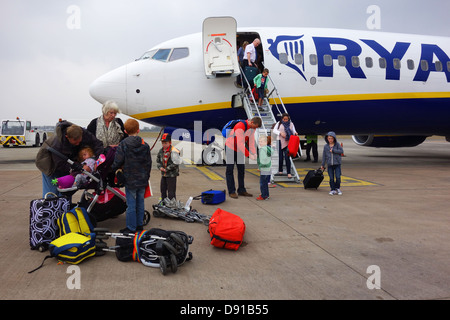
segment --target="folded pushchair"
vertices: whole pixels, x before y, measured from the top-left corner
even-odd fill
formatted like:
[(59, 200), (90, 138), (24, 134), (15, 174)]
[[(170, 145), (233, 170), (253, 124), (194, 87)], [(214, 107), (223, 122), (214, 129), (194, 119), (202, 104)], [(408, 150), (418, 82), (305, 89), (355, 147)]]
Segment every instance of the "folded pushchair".
[[(113, 218), (125, 212), (127, 207), (125, 194), (119, 189), (120, 185), (117, 185), (111, 177), (110, 166), (112, 163), (111, 159), (114, 159), (115, 149), (110, 149), (107, 153), (105, 159), (97, 167), (96, 172), (92, 173), (81, 168), (82, 173), (88, 176), (88, 181), (85, 185), (81, 186), (76, 185), (62, 188), (57, 188), (60, 193), (71, 196), (79, 190), (83, 190), (80, 200), (78, 204), (86, 209), (94, 225), (109, 218)], [(47, 148), (50, 152), (54, 153), (72, 165), (74, 162), (53, 148), (49, 147)], [(147, 225), (150, 220), (150, 214), (146, 209), (144, 216), (143, 226)], [(92, 192), (88, 191), (93, 188)]]
[(200, 214), (197, 210), (192, 208), (190, 204), (193, 198), (190, 198), (185, 206), (181, 201), (174, 199), (171, 200), (166, 198), (156, 204), (152, 205), (153, 209), (153, 215), (156, 217), (164, 217), (179, 218), (187, 222), (200, 222), (205, 225), (209, 225), (209, 221), (211, 217), (206, 215)]
[[(123, 261), (137, 261), (148, 267), (159, 268), (164, 276), (170, 269), (174, 274), (184, 262), (192, 259), (193, 255), (189, 250), (189, 246), (193, 241), (193, 237), (181, 231), (168, 231), (156, 228), (134, 233), (110, 233), (107, 229), (95, 229), (97, 241), (96, 246), (97, 254), (101, 254), (101, 252), (115, 252), (118, 260)], [(109, 248), (103, 240), (110, 237), (117, 239), (115, 245)]]

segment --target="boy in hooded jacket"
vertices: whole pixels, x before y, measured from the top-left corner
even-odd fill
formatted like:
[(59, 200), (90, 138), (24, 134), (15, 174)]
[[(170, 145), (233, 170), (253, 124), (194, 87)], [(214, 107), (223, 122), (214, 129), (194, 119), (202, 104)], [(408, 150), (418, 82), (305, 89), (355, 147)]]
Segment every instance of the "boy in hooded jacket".
[(125, 122), (124, 127), (128, 137), (120, 142), (117, 149), (112, 167), (114, 171), (122, 167), (127, 202), (126, 219), (126, 228), (120, 231), (133, 233), (143, 229), (143, 222), (145, 210), (144, 200), (145, 190), (149, 183), (150, 173), (152, 162), (149, 145), (138, 135), (139, 131), (139, 123), (134, 119), (129, 119)]
[(162, 147), (159, 151), (157, 155), (157, 167), (161, 172), (161, 179), (160, 186), (161, 196), (161, 200), (168, 198), (169, 200), (176, 199), (176, 187), (177, 177), (179, 174), (179, 165), (181, 162), (180, 151), (173, 146), (171, 142), (171, 135), (167, 133), (164, 133), (161, 138)]
[(331, 195), (343, 195), (340, 189), (341, 179), (341, 159), (344, 152), (342, 146), (337, 142), (336, 133), (330, 130), (325, 137), (325, 143), (323, 150), (321, 169), (324, 170), (326, 164), (329, 177), (329, 182), (331, 191), (328, 193)]

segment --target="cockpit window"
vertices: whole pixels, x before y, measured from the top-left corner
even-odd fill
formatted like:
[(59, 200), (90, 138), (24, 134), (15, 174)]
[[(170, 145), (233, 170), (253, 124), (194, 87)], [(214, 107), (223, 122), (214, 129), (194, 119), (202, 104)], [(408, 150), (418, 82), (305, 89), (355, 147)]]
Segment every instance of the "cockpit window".
[(136, 60), (143, 60), (152, 58), (152, 57), (155, 53), (158, 50), (153, 50), (145, 52), (139, 59)]
[(166, 61), (171, 51), (171, 49), (160, 49), (153, 55), (152, 59), (160, 61)]
[(181, 59), (187, 57), (189, 54), (189, 49), (187, 48), (175, 48), (172, 53), (170, 57), (169, 61), (173, 61)]
[(156, 49), (145, 52), (138, 60), (143, 60), (148, 59), (157, 60), (162, 62), (173, 61), (185, 58), (185, 57), (189, 56), (189, 49), (187, 48), (176, 48), (172, 49)]

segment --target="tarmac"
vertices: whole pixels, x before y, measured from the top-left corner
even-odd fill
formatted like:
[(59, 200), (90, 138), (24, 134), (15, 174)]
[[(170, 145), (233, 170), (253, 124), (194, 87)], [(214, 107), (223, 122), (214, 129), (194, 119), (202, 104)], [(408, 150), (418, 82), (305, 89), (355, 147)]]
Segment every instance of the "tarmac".
[[(182, 231), (195, 238), (190, 248), (194, 258), (179, 267), (177, 272), (163, 275), (158, 268), (147, 267), (137, 262), (119, 262), (113, 252), (90, 258), (73, 269), (67, 264), (58, 264), (57, 259), (47, 259), (42, 268), (31, 274), (27, 272), (40, 265), (47, 253), (30, 250), (29, 239), (30, 201), (42, 197), (41, 173), (35, 166), (34, 161), (38, 148), (0, 148), (0, 300), (176, 300), (188, 301), (271, 300), (450, 300), (450, 219), (448, 206), (450, 197), (450, 145), (442, 138), (431, 138), (415, 148), (379, 149), (356, 146), (348, 137), (338, 138), (344, 145), (342, 196), (330, 196), (327, 177), (317, 190), (305, 190), (302, 184), (284, 183), (270, 189), (270, 200), (256, 201), (259, 191), (259, 174), (254, 164), (246, 165), (246, 188), (254, 197), (228, 198), (220, 205), (205, 205), (196, 199), (191, 206), (206, 215), (212, 215), (218, 207), (240, 216), (246, 223), (244, 243), (236, 252), (212, 247), (206, 225), (199, 223), (189, 223), (179, 219), (152, 217), (148, 227)], [(195, 166), (187, 159), (180, 169), (177, 185), (177, 198), (184, 202), (191, 196), (196, 196), (209, 189), (226, 190), (225, 166)], [(157, 143), (152, 152), (153, 164), (151, 179), (154, 196), (145, 200), (147, 211), (158, 201), (160, 174), (155, 168), (156, 154), (161, 145)], [(99, 226), (116, 232), (125, 226), (125, 213), (116, 218), (100, 222)], [(295, 160), (300, 177), (321, 164)], [(320, 156), (324, 140), (319, 140)], [(154, 138), (145, 138), (151, 146)], [(114, 239), (108, 239), (108, 245), (114, 245)]]

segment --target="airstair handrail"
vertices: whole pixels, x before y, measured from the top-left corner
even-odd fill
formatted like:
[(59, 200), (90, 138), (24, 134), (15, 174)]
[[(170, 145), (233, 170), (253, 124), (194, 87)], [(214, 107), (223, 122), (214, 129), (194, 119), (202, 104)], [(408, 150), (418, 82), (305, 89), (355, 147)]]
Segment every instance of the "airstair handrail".
[[(257, 104), (254, 96), (252, 90), (250, 90), (251, 87), (249, 82), (243, 71), (243, 70), (240, 66), (240, 70), (241, 74), (247, 85), (244, 91), (244, 99), (248, 99), (250, 104), (253, 103), (255, 107), (257, 113), (260, 118), (262, 118), (262, 117)], [(265, 132), (267, 132), (267, 127), (266, 129), (263, 121), (262, 123), (262, 127)], [(253, 101), (249, 101), (251, 100), (248, 98), (248, 93), (249, 93), (252, 98)]]
[[(267, 97), (268, 98), (275, 92), (277, 97), (279, 100), (281, 105), (284, 112), (285, 113), (287, 113), (287, 111), (281, 97), (275, 84), (275, 83), (270, 76), (270, 74), (268, 74), (268, 78), (273, 87), (272, 91), (271, 91)], [(276, 100), (275, 96), (273, 100), (278, 112), (281, 114), (280, 110), (276, 101)], [(265, 67), (264, 63), (262, 61), (263, 66)]]

